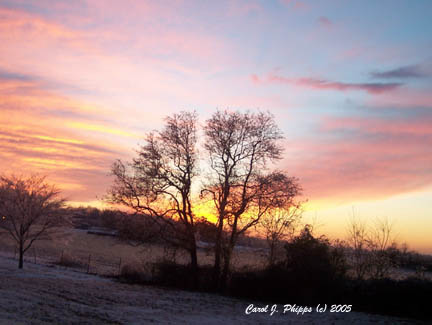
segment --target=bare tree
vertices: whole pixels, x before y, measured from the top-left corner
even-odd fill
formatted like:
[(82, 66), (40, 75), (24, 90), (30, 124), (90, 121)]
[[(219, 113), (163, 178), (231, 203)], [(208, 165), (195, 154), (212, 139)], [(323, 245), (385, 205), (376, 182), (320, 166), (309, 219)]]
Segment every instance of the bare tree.
[(396, 266), (395, 260), (392, 255), (392, 252), (396, 247), (394, 232), (394, 223), (389, 220), (389, 218), (376, 218), (370, 231), (369, 240), (369, 247), (372, 256), (371, 271), (371, 276), (375, 278), (383, 278), (388, 276), (392, 267)]
[(162, 131), (150, 132), (147, 136), (144, 145), (139, 148), (137, 152), (138, 156), (129, 164), (125, 165), (119, 159), (112, 167), (112, 174), (116, 177), (107, 197), (108, 201), (131, 208), (139, 215), (144, 215), (151, 218), (161, 228), (161, 234), (168, 243), (183, 248), (189, 252), (193, 270), (197, 270), (198, 263), (195, 230), (195, 217), (193, 212), (192, 191), (192, 180), (197, 175), (196, 130), (197, 117), (195, 113), (187, 112), (182, 112), (166, 118), (166, 123)]
[(370, 272), (371, 261), (371, 257), (368, 248), (368, 232), (366, 224), (357, 218), (353, 211), (353, 214), (349, 222), (347, 232), (348, 232), (347, 241), (351, 248), (352, 254), (351, 259), (351, 263), (354, 274), (357, 279), (364, 279), (366, 275)]
[(59, 227), (65, 224), (66, 220), (65, 214), (63, 210), (64, 200), (59, 198), (60, 191), (53, 186), (46, 183), (45, 178), (40, 176), (22, 177), (11, 176), (11, 177), (2, 176), (0, 179), (0, 214), (2, 217), (0, 221), (0, 230), (4, 231), (11, 236), (18, 246), (19, 258), (19, 268), (23, 268), (23, 259), (25, 253), (32, 245), (36, 240), (52, 239), (52, 237), (57, 231)]
[(266, 212), (261, 219), (260, 224), (261, 231), (266, 239), (269, 249), (268, 264), (270, 266), (274, 265), (277, 256), (277, 252), (281, 245), (280, 246), (281, 241), (286, 240), (287, 238), (292, 236), (299, 221), (302, 215), (301, 205), (298, 203), (291, 206), (292, 207), (282, 208), (273, 208)]
[(371, 226), (362, 221), (353, 214), (348, 227), (348, 244), (350, 245), (352, 253), (351, 264), (356, 278), (363, 279), (367, 277), (376, 278), (382, 278), (388, 276), (391, 269), (395, 264), (396, 259), (392, 255), (396, 247), (394, 235), (394, 224), (387, 218), (376, 218)]
[[(222, 286), (226, 286), (229, 272), (232, 252), (238, 236), (251, 227), (256, 225), (269, 208), (291, 204), (293, 199), (300, 191), (297, 181), (281, 172), (266, 173), (268, 162), (281, 158), (282, 148), (277, 142), (283, 137), (271, 114), (261, 112), (256, 114), (248, 112), (244, 113), (227, 111), (217, 111), (207, 122), (205, 126), (206, 141), (205, 148), (209, 155), (209, 164), (212, 171), (212, 176), (202, 193), (210, 197), (214, 203), (218, 217), (217, 225), (218, 229), (215, 247), (215, 257), (214, 272), (215, 280)], [(229, 227), (229, 238), (223, 239), (224, 227)], [(222, 257), (224, 260), (223, 271), (221, 272)]]

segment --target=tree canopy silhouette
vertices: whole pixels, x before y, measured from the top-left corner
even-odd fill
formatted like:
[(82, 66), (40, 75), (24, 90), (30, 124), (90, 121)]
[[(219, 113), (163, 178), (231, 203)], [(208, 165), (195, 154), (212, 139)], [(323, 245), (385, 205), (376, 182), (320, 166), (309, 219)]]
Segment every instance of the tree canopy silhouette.
[(196, 271), (198, 264), (195, 231), (195, 219), (191, 192), (193, 179), (197, 175), (196, 130), (197, 117), (195, 113), (187, 112), (182, 112), (166, 118), (164, 128), (160, 131), (155, 131), (148, 133), (144, 144), (137, 151), (138, 156), (130, 163), (126, 165), (119, 160), (112, 165), (112, 173), (115, 177), (115, 181), (108, 194), (108, 200), (113, 203), (121, 204), (132, 209), (139, 214), (150, 217), (161, 230), (160, 234), (170, 244), (183, 248), (189, 252), (192, 268)]
[[(209, 162), (211, 170), (211, 177), (202, 193), (210, 197), (214, 204), (218, 215), (218, 232), (215, 247), (214, 277), (222, 287), (226, 287), (229, 276), (231, 259), (235, 244), (239, 236), (250, 228), (258, 223), (261, 218), (269, 209), (277, 207), (289, 207), (294, 204), (294, 198), (302, 192), (297, 179), (287, 176), (283, 171), (269, 171), (268, 164), (272, 161), (281, 159), (283, 149), (279, 142), (283, 137), (271, 114), (262, 112), (256, 113), (247, 112), (217, 111), (206, 123), (204, 130), (206, 135), (205, 148), (209, 155)], [(224, 226), (229, 229), (228, 238), (223, 238)], [(221, 271), (222, 258), (224, 265)]]

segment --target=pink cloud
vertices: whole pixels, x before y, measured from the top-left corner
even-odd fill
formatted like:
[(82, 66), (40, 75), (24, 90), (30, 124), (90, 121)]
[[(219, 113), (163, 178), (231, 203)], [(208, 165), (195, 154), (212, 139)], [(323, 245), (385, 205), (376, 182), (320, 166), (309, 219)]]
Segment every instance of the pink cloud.
[(309, 9), (310, 7), (310, 5), (304, 1), (296, 0), (279, 0), (280, 3), (285, 6), (296, 10), (300, 10)]
[[(40, 76), (51, 84), (57, 86), (67, 84), (73, 87), (61, 89), (69, 95), (82, 97), (92, 100), (96, 97), (100, 105), (113, 108), (155, 105), (162, 106), (161, 102), (170, 98), (182, 98), (188, 101), (197, 96), (196, 85), (190, 85), (194, 80), (203, 78), (203, 74), (215, 74), (235, 64), (236, 59), (229, 45), (216, 35), (210, 34), (200, 28), (190, 28), (190, 18), (179, 13), (176, 3), (166, 8), (157, 3), (131, 2), (126, 4), (117, 2), (112, 3), (112, 7), (100, 1), (90, 1), (87, 6), (81, 7), (76, 4), (74, 8), (68, 8), (60, 12), (60, 18), (52, 16), (46, 17), (38, 14), (25, 12), (21, 9), (15, 10), (0, 8), (0, 43), (6, 44), (0, 52), (0, 70), (23, 71), (31, 75)], [(178, 79), (186, 80), (185, 84), (179, 84)], [(82, 9), (82, 15), (77, 15), (77, 9)], [(166, 96), (168, 88), (171, 96)], [(94, 21), (86, 22), (91, 17)], [(205, 87), (201, 82), (198, 87)]]
[(34, 47), (45, 47), (51, 42), (56, 42), (58, 46), (65, 44), (71, 47), (84, 50), (88, 52), (95, 49), (89, 41), (89, 35), (82, 31), (74, 30), (52, 21), (47, 20), (37, 15), (18, 10), (12, 10), (0, 7), (0, 28), (1, 34), (0, 38), (3, 42), (14, 43), (25, 45), (24, 49), (30, 45)]
[(374, 96), (368, 100), (368, 104), (375, 107), (402, 107), (406, 108), (419, 107), (432, 107), (432, 91), (429, 89), (417, 89), (409, 88), (403, 87), (405, 88), (396, 89), (390, 93), (385, 93), (380, 96)]
[(291, 7), (294, 9), (298, 10), (305, 9), (309, 9), (310, 7), (310, 5), (303, 1), (295, 0), (279, 0), (279, 2), (283, 5), (287, 7)]
[(376, 94), (387, 92), (393, 90), (397, 88), (402, 84), (398, 83), (349, 83), (336, 81), (332, 81), (323, 79), (318, 79), (306, 77), (307, 78), (288, 78), (273, 74), (268, 76), (268, 82), (273, 83), (289, 84), (297, 86), (302, 87), (320, 90), (332, 90), (341, 91), (358, 90), (365, 91), (369, 93)]
[[(175, 3), (169, 8), (150, 3), (130, 2), (130, 6), (113, 1), (112, 6), (98, 1), (92, 1), (83, 10), (83, 15), (77, 15), (76, 10), (61, 11), (60, 17), (47, 17), (17, 9), (13, 10), (0, 7), (0, 42), (8, 43), (7, 52), (10, 62), (29, 54), (36, 55), (41, 51), (44, 55), (56, 56), (60, 51), (65, 60), (70, 56), (74, 61), (77, 54), (89, 56), (100, 61), (117, 55), (128, 56), (135, 60), (144, 56), (147, 62), (152, 60), (157, 61), (163, 56), (165, 65), (170, 69), (175, 63), (178, 69), (184, 70), (188, 64), (195, 67), (199, 64), (204, 64), (207, 68), (222, 67), (233, 60), (228, 54), (225, 42), (215, 36), (211, 36), (199, 29), (182, 29), (168, 27), (160, 22), (166, 20), (180, 25), (188, 23), (186, 18), (177, 13)], [(131, 26), (131, 19), (135, 19), (138, 23)], [(89, 20), (91, 16), (94, 21)]]
[(255, 83), (260, 83), (261, 80), (260, 79), (258, 75), (254, 74), (251, 75), (251, 80)]
[(256, 83), (283, 84), (312, 89), (321, 90), (349, 91), (353, 90), (358, 91), (365, 91), (371, 94), (380, 94), (392, 91), (400, 87), (403, 84), (394, 82), (390, 83), (371, 82), (373, 83), (351, 83), (321, 79), (307, 77), (297, 78), (290, 78), (279, 75), (275, 73), (270, 73), (265, 80), (254, 74), (251, 75), (251, 80)]
[(308, 9), (309, 7), (309, 6), (306, 2), (302, 1), (296, 1), (294, 4), (294, 8), (297, 9)]
[(386, 120), (386, 121), (370, 118), (326, 118), (321, 129), (327, 132), (338, 130), (357, 130), (365, 133), (374, 134), (379, 134), (396, 135), (400, 136), (404, 134), (409, 135), (432, 135), (432, 117), (423, 117), (420, 119), (416, 119), (411, 122), (408, 120)]
[(255, 1), (254, 1), (232, 0), (228, 2), (227, 16), (243, 16), (253, 12), (258, 12), (262, 10), (262, 8), (259, 2)]
[(383, 119), (349, 118), (327, 118), (323, 120), (320, 139), (314, 138), (297, 139), (286, 144), (289, 151), (290, 160), (286, 160), (283, 167), (299, 177), (305, 189), (306, 196), (312, 200), (323, 200), (344, 203), (364, 199), (373, 200), (423, 188), (432, 184), (432, 128), (431, 117), (420, 117), (409, 120), (389, 121)]
[(329, 28), (333, 27), (333, 24), (331, 20), (324, 16), (322, 16), (317, 19), (317, 20), (320, 26), (325, 28)]

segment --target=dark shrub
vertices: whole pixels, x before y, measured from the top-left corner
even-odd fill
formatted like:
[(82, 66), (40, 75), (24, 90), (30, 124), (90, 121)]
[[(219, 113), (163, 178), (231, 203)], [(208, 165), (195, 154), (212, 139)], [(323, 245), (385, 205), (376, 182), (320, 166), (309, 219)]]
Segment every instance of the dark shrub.
[(150, 272), (143, 267), (141, 267), (135, 264), (127, 264), (123, 266), (122, 266), (119, 278), (120, 281), (128, 283), (146, 284), (151, 283), (151, 276)]
[(432, 297), (432, 282), (424, 279), (413, 278), (409, 278), (404, 280), (380, 279), (374, 279), (363, 281), (351, 281), (349, 287), (349, 293), (346, 295), (349, 302), (353, 304), (353, 309), (376, 313), (387, 314), (398, 316), (422, 319), (432, 319), (432, 312), (430, 306), (430, 297)]
[(332, 247), (325, 237), (317, 238), (313, 237), (308, 227), (305, 227), (301, 234), (285, 245), (286, 253), (286, 260), (265, 270), (257, 272), (237, 272), (232, 275), (230, 291), (233, 295), (281, 302), (291, 301), (297, 304), (309, 304), (323, 302), (338, 301), (342, 300), (346, 268), (344, 255), (341, 249)]
[(154, 265), (154, 274), (153, 281), (155, 284), (189, 290), (208, 291), (213, 291), (212, 278), (212, 267), (200, 267), (197, 272), (194, 272), (189, 265), (183, 265), (168, 261), (162, 261)]
[(285, 245), (286, 253), (286, 259), (283, 264), (291, 274), (299, 280), (315, 285), (322, 285), (324, 282), (329, 283), (335, 279), (345, 275), (346, 269), (345, 259), (341, 250), (337, 248), (332, 248), (328, 240), (324, 237), (316, 238), (312, 235), (307, 225), (302, 231), (300, 235), (296, 237)]

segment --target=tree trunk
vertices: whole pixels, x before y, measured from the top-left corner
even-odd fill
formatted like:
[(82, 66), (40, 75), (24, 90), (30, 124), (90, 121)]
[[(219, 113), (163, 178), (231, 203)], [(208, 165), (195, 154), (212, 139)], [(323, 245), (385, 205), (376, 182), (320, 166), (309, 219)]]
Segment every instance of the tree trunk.
[(275, 257), (274, 258), (275, 252), (274, 253), (275, 249), (275, 244), (273, 240), (270, 245), (270, 250), (269, 254), (270, 252), (269, 259), (269, 265), (270, 267), (273, 266)]
[(19, 264), (18, 268), (21, 269), (23, 268), (23, 260), (24, 252), (23, 245), (24, 244), (20, 243), (19, 248)]
[(222, 242), (223, 225), (223, 221), (220, 217), (219, 221), (218, 230), (215, 245), (215, 262), (213, 270), (213, 283), (216, 288), (219, 288), (220, 284), (221, 264)]
[(197, 289), (198, 287), (199, 280), (198, 269), (198, 265), (197, 250), (195, 238), (194, 237), (190, 251), (191, 264), (190, 264), (192, 276), (192, 284), (194, 289)]
[(227, 291), (229, 287), (229, 283), (230, 264), (232, 255), (237, 237), (237, 225), (238, 217), (236, 216), (232, 227), (230, 239), (227, 249), (224, 256), (224, 266), (222, 274), (221, 285), (222, 292), (223, 291)]
[(197, 248), (196, 239), (195, 229), (193, 225), (194, 224), (188, 224), (187, 227), (189, 246), (188, 244), (189, 248), (190, 258), (191, 258), (190, 263), (192, 270), (197, 270), (198, 268)]
[(197, 250), (196, 244), (195, 240), (193, 240), (191, 250), (190, 249), (191, 266), (192, 270), (196, 270), (198, 269), (198, 265)]
[(230, 267), (230, 263), (234, 247), (233, 243), (230, 242), (229, 246), (228, 246), (224, 256), (224, 266), (221, 278), (220, 287), (220, 289), (224, 292), (226, 292), (229, 288), (229, 283)]

